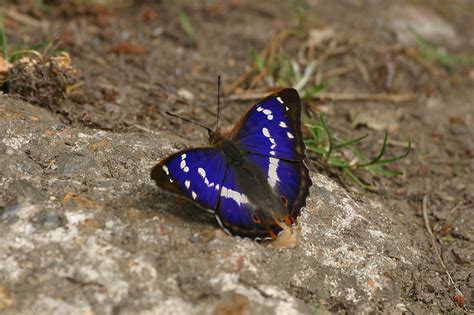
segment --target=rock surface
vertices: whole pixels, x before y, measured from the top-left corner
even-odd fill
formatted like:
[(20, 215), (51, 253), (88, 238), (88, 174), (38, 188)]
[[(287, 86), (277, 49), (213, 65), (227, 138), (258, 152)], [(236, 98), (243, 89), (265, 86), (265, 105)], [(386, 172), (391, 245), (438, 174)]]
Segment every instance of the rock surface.
[[(337, 311), (337, 305), (362, 311), (377, 309), (376, 300), (400, 301), (400, 295), (421, 255), (389, 209), (369, 200), (355, 200), (330, 179), (318, 174), (311, 174), (313, 183), (307, 205), (300, 218), (301, 238), (299, 246), (293, 249), (273, 249), (267, 244), (225, 235), (212, 217), (190, 204), (158, 190), (149, 178), (149, 170), (161, 157), (188, 146), (184, 140), (164, 133), (150, 134), (134, 133), (120, 134), (89, 129), (80, 131), (61, 124), (49, 111), (0, 95), (0, 262), (0, 310), (7, 314), (29, 313), (48, 314), (115, 314), (119, 313), (160, 314), (208, 314), (229, 312), (259, 314), (298, 314), (326, 310), (331, 300), (332, 311)], [(403, 303), (391, 305), (393, 311), (404, 311)]]

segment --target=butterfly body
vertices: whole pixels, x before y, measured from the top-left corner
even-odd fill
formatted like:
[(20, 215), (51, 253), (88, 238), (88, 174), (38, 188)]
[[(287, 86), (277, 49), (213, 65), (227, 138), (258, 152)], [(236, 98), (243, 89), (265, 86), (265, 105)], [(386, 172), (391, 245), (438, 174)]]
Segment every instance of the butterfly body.
[(219, 133), (209, 132), (209, 139), (212, 147), (183, 150), (162, 160), (153, 168), (151, 176), (161, 188), (186, 197), (215, 213), (217, 219), (222, 227), (229, 233), (259, 239), (275, 239), (282, 230), (294, 224), (308, 194), (311, 183), (304, 161), (304, 148), (300, 128), (300, 103), (298, 93), (292, 89), (284, 89), (276, 94), (269, 96), (249, 110), (228, 136)]

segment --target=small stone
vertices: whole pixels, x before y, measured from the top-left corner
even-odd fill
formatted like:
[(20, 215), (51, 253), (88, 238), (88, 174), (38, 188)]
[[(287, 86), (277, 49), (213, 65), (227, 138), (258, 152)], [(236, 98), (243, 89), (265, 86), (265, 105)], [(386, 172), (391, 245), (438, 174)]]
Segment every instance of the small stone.
[(19, 218), (18, 214), (21, 209), (21, 205), (17, 204), (14, 204), (14, 205), (6, 207), (2, 213), (1, 214), (0, 219), (4, 221), (5, 223), (10, 224), (14, 224), (18, 222)]
[(468, 277), (467, 284), (468, 287), (473, 288), (474, 288), (474, 273), (470, 273)]
[(394, 32), (398, 40), (403, 44), (409, 46), (413, 46), (417, 45), (417, 40), (416, 35), (420, 36), (424, 39), (434, 43), (447, 45), (455, 47), (460, 44), (460, 39), (454, 27), (445, 20), (428, 9), (419, 6), (409, 5), (394, 5), (388, 10), (386, 19), (380, 20), (384, 25)]
[(177, 93), (179, 97), (185, 99), (185, 100), (190, 102), (194, 100), (194, 95), (189, 91), (185, 89), (179, 89)]
[(92, 218), (86, 218), (81, 224), (81, 226), (88, 230), (92, 231), (100, 228), (101, 226), (101, 225), (96, 219)]
[(54, 229), (61, 226), (62, 224), (62, 220), (58, 215), (57, 213), (51, 211), (45, 210), (40, 212), (34, 217), (34, 221), (35, 221), (41, 225), (43, 229), (49, 230)]
[(0, 311), (4, 310), (12, 306), (15, 302), (13, 295), (13, 294), (9, 289), (5, 287), (0, 284)]
[(245, 315), (250, 314), (250, 304), (248, 298), (240, 294), (236, 293), (231, 296), (224, 299), (217, 305), (213, 313), (215, 315)]

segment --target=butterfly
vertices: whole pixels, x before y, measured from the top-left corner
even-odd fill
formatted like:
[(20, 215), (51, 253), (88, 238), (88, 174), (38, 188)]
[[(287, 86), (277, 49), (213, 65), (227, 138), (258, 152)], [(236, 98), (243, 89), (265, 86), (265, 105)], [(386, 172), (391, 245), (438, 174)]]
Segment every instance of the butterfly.
[(221, 227), (229, 234), (261, 240), (276, 239), (281, 231), (296, 224), (301, 208), (305, 206), (311, 183), (308, 170), (304, 163), (305, 149), (301, 131), (301, 103), (297, 90), (290, 88), (286, 88), (265, 98), (250, 109), (227, 135), (220, 132), (214, 132), (208, 128), (210, 147), (201, 147), (182, 150), (163, 159), (152, 168), (151, 177), (160, 188), (187, 198), (213, 213)]

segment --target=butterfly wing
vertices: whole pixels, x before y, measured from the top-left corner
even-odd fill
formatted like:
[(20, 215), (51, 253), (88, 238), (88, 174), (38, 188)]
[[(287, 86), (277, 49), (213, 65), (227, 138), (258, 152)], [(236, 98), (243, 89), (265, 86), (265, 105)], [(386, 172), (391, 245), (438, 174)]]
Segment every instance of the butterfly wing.
[(274, 220), (262, 217), (263, 212), (258, 208), (259, 200), (255, 200), (251, 195), (250, 189), (258, 189), (258, 187), (247, 187), (242, 184), (241, 178), (242, 174), (238, 174), (239, 170), (230, 165), (227, 169), (221, 191), (216, 214), (216, 218), (223, 229), (230, 234), (257, 239), (270, 239), (275, 238), (282, 229)]
[(266, 173), (265, 174), (268, 183), (289, 213), (292, 222), (295, 223), (302, 207), (306, 206), (306, 197), (308, 196), (311, 183), (308, 170), (303, 161), (290, 161), (262, 155), (250, 153), (245, 157), (257, 165), (259, 169)]
[(299, 96), (295, 89), (284, 89), (274, 94), (269, 96), (250, 109), (231, 132), (231, 139), (241, 148), (247, 152), (246, 158), (255, 163), (258, 167), (267, 177), (268, 184), (272, 187), (276, 195), (287, 209), (293, 222), (295, 222), (300, 213), (301, 208), (305, 205), (311, 183), (308, 170), (303, 161), (305, 154), (305, 147), (301, 131), (301, 104)]
[(254, 153), (273, 157), (283, 159), (299, 161), (303, 160), (305, 156), (305, 148), (301, 132), (301, 107), (299, 95), (295, 89), (288, 88), (269, 96), (254, 106), (244, 115), (240, 121), (231, 132), (230, 139), (238, 145), (243, 150)]
[(218, 202), (220, 191), (224, 178), (227, 165), (224, 154), (220, 151), (214, 148), (195, 148), (181, 151), (174, 154), (162, 160), (152, 169), (151, 176), (158, 186), (164, 189), (188, 198), (207, 209), (215, 210)]

